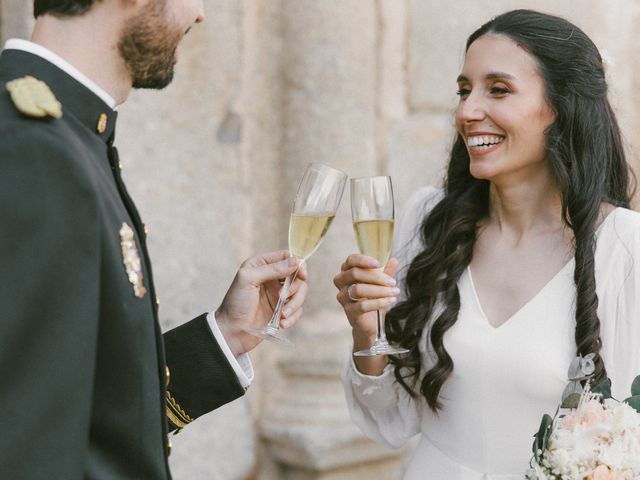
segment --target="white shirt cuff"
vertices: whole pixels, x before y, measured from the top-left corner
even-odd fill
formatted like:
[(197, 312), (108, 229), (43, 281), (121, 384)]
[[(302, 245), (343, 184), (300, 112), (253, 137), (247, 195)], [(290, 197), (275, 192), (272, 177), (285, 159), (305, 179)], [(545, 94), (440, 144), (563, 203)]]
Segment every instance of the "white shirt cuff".
[(213, 312), (209, 312), (207, 315), (207, 322), (216, 340), (226, 357), (237, 376), (240, 383), (243, 388), (248, 388), (252, 382), (254, 377), (254, 370), (249, 356), (246, 352), (236, 357), (235, 357), (231, 351), (225, 339), (218, 326)]

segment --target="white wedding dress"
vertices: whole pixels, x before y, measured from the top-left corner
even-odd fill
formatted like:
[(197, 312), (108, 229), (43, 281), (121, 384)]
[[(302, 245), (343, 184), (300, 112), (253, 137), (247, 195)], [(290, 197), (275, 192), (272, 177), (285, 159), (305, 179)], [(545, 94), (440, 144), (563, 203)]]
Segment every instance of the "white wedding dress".
[[(394, 379), (390, 365), (379, 377), (364, 376), (356, 370), (350, 353), (342, 375), (347, 401), (353, 420), (368, 437), (394, 448), (402, 447), (413, 435), (420, 434), (419, 442), (410, 459), (404, 476), (404, 480), (522, 480), (529, 464), (533, 439), (544, 413), (554, 414), (566, 383), (569, 364), (576, 354), (574, 337), (575, 311), (574, 261), (572, 260), (531, 300), (497, 329), (489, 324), (476, 295), (471, 272), (468, 267), (458, 282), (461, 306), (457, 322), (446, 334), (444, 344), (454, 362), (454, 370), (439, 394), (444, 407), (437, 416), (428, 407), (422, 396), (412, 400)], [(617, 207), (604, 221), (597, 232), (596, 278), (604, 362), (613, 384), (613, 396), (620, 400), (629, 396), (632, 379), (640, 372), (640, 213)], [(429, 186), (416, 193), (408, 203), (398, 223), (395, 244), (401, 248), (396, 255), (404, 266), (420, 251), (420, 240), (415, 234), (425, 214), (442, 194)], [(423, 373), (434, 363), (431, 356), (422, 348)], [(423, 332), (422, 345), (426, 345), (426, 336)]]

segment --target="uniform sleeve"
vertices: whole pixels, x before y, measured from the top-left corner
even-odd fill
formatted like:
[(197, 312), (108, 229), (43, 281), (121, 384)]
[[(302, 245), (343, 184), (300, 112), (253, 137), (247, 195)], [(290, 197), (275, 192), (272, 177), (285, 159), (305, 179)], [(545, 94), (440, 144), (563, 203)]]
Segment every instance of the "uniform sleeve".
[(608, 375), (612, 382), (612, 393), (615, 398), (622, 400), (630, 395), (630, 389), (633, 379), (640, 374), (640, 213), (624, 211), (616, 219), (616, 244), (608, 250), (608, 257), (604, 263), (608, 263), (610, 270), (605, 278), (597, 278), (597, 283), (602, 284), (602, 292), (599, 296), (600, 304), (599, 313), (603, 344), (603, 356)]
[(163, 335), (165, 346), (165, 355), (170, 374), (167, 390), (167, 413), (170, 429), (183, 428), (200, 416), (213, 410), (242, 396), (245, 392), (234, 370), (210, 328), (207, 319), (207, 313), (167, 332)]
[(0, 135), (0, 224), (0, 407), (3, 416), (0, 440), (0, 470), (2, 478), (38, 479), (43, 478), (81, 478), (87, 454), (98, 323), (99, 294), (97, 282), (100, 252), (95, 194), (89, 179), (75, 167), (77, 160), (64, 141), (43, 128), (23, 127), (19, 130)]
[[(395, 380), (392, 366), (388, 364), (381, 376), (367, 376), (357, 371), (350, 349), (342, 373), (342, 381), (347, 403), (352, 420), (368, 437), (392, 448), (400, 448), (412, 437), (420, 431), (420, 397), (412, 398)], [(435, 204), (441, 196), (441, 190), (431, 187), (425, 187), (414, 194), (400, 213), (394, 240), (394, 255), (400, 262), (397, 278), (402, 291), (407, 266), (420, 250), (421, 245), (419, 227), (426, 214)]]

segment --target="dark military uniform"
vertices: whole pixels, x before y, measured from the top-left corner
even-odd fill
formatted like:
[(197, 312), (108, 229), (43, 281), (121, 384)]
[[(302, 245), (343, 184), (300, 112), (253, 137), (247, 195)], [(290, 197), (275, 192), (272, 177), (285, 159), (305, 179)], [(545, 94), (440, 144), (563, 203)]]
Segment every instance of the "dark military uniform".
[[(170, 477), (167, 461), (167, 432), (242, 395), (244, 391), (209, 328), (203, 315), (163, 335), (159, 328), (152, 273), (145, 243), (144, 227), (122, 181), (117, 152), (112, 146), (116, 115), (100, 98), (60, 69), (34, 54), (8, 49), (0, 55), (0, 419), (0, 479), (162, 479)], [(20, 112), (7, 91), (6, 82), (28, 75), (45, 82), (62, 105), (63, 117), (35, 118)]]

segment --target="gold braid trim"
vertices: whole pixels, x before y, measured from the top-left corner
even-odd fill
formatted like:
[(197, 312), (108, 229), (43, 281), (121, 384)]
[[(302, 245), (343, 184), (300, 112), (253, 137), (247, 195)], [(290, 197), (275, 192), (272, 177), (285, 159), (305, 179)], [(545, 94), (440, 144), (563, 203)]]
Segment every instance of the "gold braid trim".
[(179, 429), (183, 428), (194, 420), (182, 409), (171, 395), (169, 391), (166, 392), (167, 408), (167, 415), (170, 421)]
[(182, 423), (172, 412), (167, 406), (167, 410), (166, 412), (167, 416), (171, 423), (177, 427), (177, 432), (178, 432), (183, 429), (186, 425), (187, 424)]

